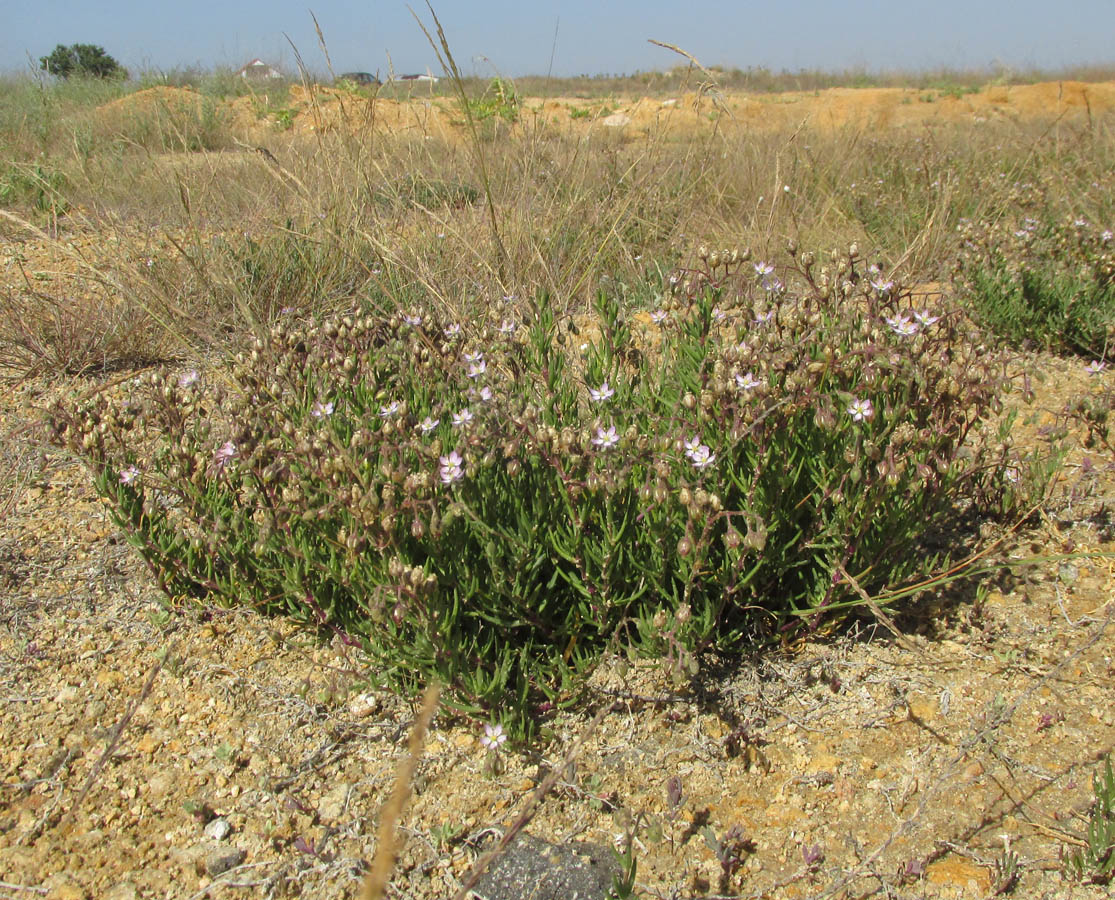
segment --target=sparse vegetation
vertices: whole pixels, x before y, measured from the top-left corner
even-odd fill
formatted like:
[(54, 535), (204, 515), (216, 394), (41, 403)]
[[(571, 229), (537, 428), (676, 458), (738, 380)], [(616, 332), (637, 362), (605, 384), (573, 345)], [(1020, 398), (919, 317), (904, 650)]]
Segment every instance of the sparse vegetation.
[[(459, 886), (459, 865), (511, 799), (554, 795), (616, 852), (615, 896), (733, 896), (815, 886), (817, 891), (929, 889), (939, 861), (960, 848), (984, 894), (1033, 893), (1063, 878), (1103, 885), (1110, 877), (1110, 762), (1079, 829), (1024, 830), (1037, 795), (1013, 792), (1009, 811), (975, 763), (1076, 791), (1029, 747), (1074, 728), (1073, 753), (1092, 756), (1111, 724), (1082, 699), (1111, 668), (1102, 655), (1109, 522), (1112, 173), (1110, 111), (998, 123), (931, 119), (925, 127), (739, 128), (729, 92), (818, 91), (818, 97), (760, 98), (771, 109), (817, 100), (829, 84), (886, 85), (889, 75), (676, 70), (614, 79), (477, 79), (361, 90), (246, 83), (227, 72), (148, 73), (139, 81), (11, 78), (0, 91), (0, 223), (7, 277), (0, 289), (0, 366), (18, 390), (53, 380), (55, 443), (89, 467), (98, 493), (155, 576), (146, 581), (120, 552), (111, 564), (160, 594), (143, 619), (161, 646), (152, 675), (176, 680), (141, 712), (155, 747), (158, 716), (223, 677), (224, 659), (202, 665), (176, 643), (200, 628), (222, 656), (249, 608), (271, 615), (248, 640), (299, 674), (280, 705), (287, 736), (313, 735), (314, 746), (280, 760), (236, 730), (206, 735), (193, 753), (230, 785), (268, 806), (222, 827), (263, 832), (253, 865), (284, 860), (269, 889), (351, 895), (370, 849), (355, 816), (372, 819), (385, 777), (341, 760), (354, 733), (389, 761), (426, 681), (444, 681), (443, 715), (432, 725), (442, 773), (464, 765), (474, 811), (425, 808), (399, 879)], [(73, 741), (13, 750), (11, 797), (31, 798), (10, 827), (23, 841), (65, 841), (55, 819)], [(903, 114), (937, 115), (987, 82), (1021, 84), (1030, 77), (991, 72), (906, 78)], [(166, 805), (185, 834), (220, 821), (237, 800), (196, 785)], [(0, 583), (40, 603), (42, 559), (0, 542)], [(945, 834), (932, 831), (932, 811), (955, 791), (985, 804)], [(142, 752), (119, 752), (119, 728), (105, 745), (120, 778), (98, 798), (111, 809)], [(999, 612), (1013, 586), (1026, 593), (1014, 612), (1063, 630), (1047, 645)], [(664, 100), (628, 127), (600, 122), (642, 94)], [(733, 697), (720, 689), (753, 651), (763, 676)], [(37, 667), (46, 639), (25, 630), (10, 659)], [(80, 550), (69, 582), (92, 583), (101, 562)], [(50, 503), (58, 475), (33, 481), (34, 503)], [(442, 803), (444, 783), (421, 773), (424, 801)], [(603, 722), (608, 734), (574, 765), (582, 739)], [(745, 779), (770, 793), (745, 816)], [(1043, 686), (1063, 684), (1039, 708), (1019, 707)], [(472, 141), (456, 123), (465, 111), (484, 126)], [(57, 630), (59, 642), (97, 617), (87, 613)], [(1079, 800), (1045, 790), (1042, 812)], [(1058, 834), (1067, 842), (1060, 875), (1050, 868)], [(535, 104), (541, 95), (585, 98), (574, 106)], [(862, 747), (884, 733), (904, 748)], [(63, 710), (64, 688), (38, 692)], [(507, 835), (538, 813), (528, 804)]]

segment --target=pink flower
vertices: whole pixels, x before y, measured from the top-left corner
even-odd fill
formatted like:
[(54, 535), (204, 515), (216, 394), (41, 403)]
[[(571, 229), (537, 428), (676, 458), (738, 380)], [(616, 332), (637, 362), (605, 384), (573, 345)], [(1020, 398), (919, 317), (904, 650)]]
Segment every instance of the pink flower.
[(616, 445), (619, 440), (619, 436), (613, 424), (606, 430), (602, 428), (597, 428), (596, 436), (592, 439), (592, 443), (597, 446), (602, 450), (607, 450)]
[(507, 741), (507, 735), (503, 733), (502, 725), (498, 724), (494, 725), (486, 724), (484, 728), (484, 734), (480, 740), (482, 745), (489, 750), (498, 750), (503, 743)]
[(449, 485), (463, 477), (463, 459), (455, 450), (446, 456), (439, 457), (440, 467), (440, 478), (444, 484)]
[(225, 468), (238, 454), (238, 450), (235, 444), (231, 441), (227, 441), (215, 451), (213, 459), (213, 467), (218, 470)]
[(704, 469), (712, 465), (716, 459), (715, 455), (708, 446), (701, 444), (688, 454), (691, 461), (695, 468), (700, 469)]
[(856, 398), (849, 406), (847, 410), (855, 422), (861, 422), (872, 418), (874, 414), (873, 405), (869, 399), (860, 399)]
[(589, 388), (589, 393), (592, 400), (598, 403), (606, 401), (614, 396), (615, 390), (611, 388), (606, 380), (602, 384), (600, 388), (596, 389)]

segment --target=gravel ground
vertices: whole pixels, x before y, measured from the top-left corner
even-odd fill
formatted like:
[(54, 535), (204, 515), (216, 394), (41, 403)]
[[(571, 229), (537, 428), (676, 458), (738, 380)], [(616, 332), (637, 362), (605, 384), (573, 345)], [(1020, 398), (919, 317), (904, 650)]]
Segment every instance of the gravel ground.
[[(695, 682), (675, 686), (655, 663), (597, 673), (587, 705), (555, 722), (555, 741), (530, 754), (484, 749), (479, 724), (439, 715), (429, 733), (401, 825), (401, 848), (389, 895), (408, 898), (451, 897), (492, 842), (515, 822), (542, 781), (557, 773), (520, 842), (478, 889), (489, 900), (507, 900), (518, 876), (525, 896), (542, 897), (580, 865), (588, 882), (611, 882), (611, 845), (633, 830), (638, 897), (990, 897), (1109, 897), (1109, 887), (1071, 882), (1060, 857), (1082, 842), (1098, 762), (1115, 742), (1111, 501), (1115, 493), (1115, 460), (1095, 449), (1070, 455), (1055, 503), (995, 548), (998, 560), (1042, 558), (999, 577), (982, 597), (970, 586), (922, 602), (889, 626), (869, 619), (777, 654), (706, 661)], [(0, 388), (0, 899), (356, 897), (375, 850), (379, 810), (390, 792), (417, 709), (410, 702), (365, 689), (362, 659), (246, 609), (234, 612), (169, 604), (113, 526), (81, 467), (45, 446), (35, 423), (53, 398), (90, 388), (89, 381), (33, 379)], [(1055, 409), (1084, 386), (1083, 367), (1043, 359), (1038, 408)], [(30, 243), (20, 249), (30, 268), (47, 251)]]
[[(557, 870), (612, 844), (634, 824), (639, 896), (984, 897), (1004, 888), (1004, 844), (1019, 858), (1017, 896), (1111, 896), (1105, 887), (1077, 885), (1064, 877), (1060, 855), (1083, 835), (1093, 772), (1115, 738), (1111, 530), (1103, 513), (1111, 485), (1110, 460), (1093, 455), (1092, 499), (1062, 508), (1000, 545), (1002, 558), (1102, 553), (1015, 570), (977, 603), (973, 592), (931, 601), (899, 620), (897, 635), (870, 622), (777, 655), (708, 662), (696, 682), (677, 688), (655, 664), (598, 673), (586, 710), (558, 720), (555, 742), (533, 754), (485, 751), (477, 724), (439, 717), (430, 732), (401, 825), (402, 847), (392, 884), (393, 897), (451, 897), (486, 845), (512, 823), (542, 779), (556, 768), (560, 777), (524, 830), (547, 848)], [(390, 791), (416, 710), (405, 701), (361, 687), (362, 660), (252, 612), (168, 606), (142, 564), (119, 537), (80, 467), (42, 446), (31, 423), (52, 397), (75, 389), (74, 383), (38, 381), (13, 386), (3, 393), (0, 534), (0, 896), (62, 898), (355, 897), (374, 852), (378, 811)], [(1073, 389), (1066, 366), (1052, 362), (1047, 385)], [(561, 768), (571, 745), (584, 738), (572, 764)], [(587, 735), (593, 714), (616, 704)]]

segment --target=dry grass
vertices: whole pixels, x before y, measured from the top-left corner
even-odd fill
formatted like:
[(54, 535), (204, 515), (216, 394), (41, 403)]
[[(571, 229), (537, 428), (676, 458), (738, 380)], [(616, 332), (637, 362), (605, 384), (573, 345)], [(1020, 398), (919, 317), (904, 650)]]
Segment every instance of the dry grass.
[[(524, 113), (514, 138), (478, 129), (469, 152), (419, 129), (387, 134), (378, 124), (375, 98), (352, 100), (345, 127), (309, 135), (280, 133), (247, 146), (232, 125), (213, 119), (209, 138), (190, 131), (201, 121), (175, 121), (160, 109), (149, 118), (105, 124), (89, 107), (106, 96), (59, 99), (40, 93), (41, 125), (10, 112), (0, 116), (0, 147), (16, 155), (40, 153), (64, 176), (67, 215), (50, 234), (33, 208), (19, 206), (3, 220), (6, 238), (38, 240), (66, 260), (60, 231), (91, 232), (143, 224), (165, 238), (150, 268), (112, 257), (68, 260), (93, 289), (74, 297), (30, 278), (0, 291), (0, 366), (19, 375), (103, 372), (233, 343), (291, 310), (311, 315), (363, 301), (388, 311), (421, 294), (465, 315), (499, 310), (502, 296), (526, 301), (544, 293), (562, 314), (577, 314), (600, 288), (627, 294), (633, 303), (651, 304), (669, 269), (689, 258), (697, 244), (751, 247), (758, 258), (777, 258), (789, 241), (814, 249), (856, 241), (907, 278), (934, 280), (947, 275), (957, 223), (963, 218), (992, 219), (1025, 203), (1053, 215), (1069, 208), (1107, 222), (1115, 210), (1108, 187), (1115, 153), (1109, 122), (1074, 128), (942, 126), (911, 133), (748, 133), (724, 128), (683, 139), (663, 130), (634, 141), (603, 129), (583, 133), (553, 129)], [(683, 72), (613, 80), (520, 80), (523, 93), (589, 97), (683, 89), (693, 76)], [(969, 750), (1002, 725), (1022, 699), (970, 735), (909, 817), (826, 892), (830, 896), (866, 873), (892, 842), (915, 825)], [(830, 85), (819, 74), (750, 72), (717, 74), (727, 90), (813, 89)], [(376, 896), (390, 873), (389, 843), (433, 704), (423, 710), (394, 804), (384, 812)], [(950, 88), (979, 82), (951, 74), (923, 82)], [(465, 80), (463, 103), (485, 86)], [(1046, 684), (1072, 657), (1068, 657), (1028, 692)], [(887, 76), (863, 76), (862, 82), (891, 84)], [(199, 147), (233, 152), (183, 154)], [(1103, 635), (1110, 614), (1087, 645)], [(860, 83), (846, 73), (832, 81)]]

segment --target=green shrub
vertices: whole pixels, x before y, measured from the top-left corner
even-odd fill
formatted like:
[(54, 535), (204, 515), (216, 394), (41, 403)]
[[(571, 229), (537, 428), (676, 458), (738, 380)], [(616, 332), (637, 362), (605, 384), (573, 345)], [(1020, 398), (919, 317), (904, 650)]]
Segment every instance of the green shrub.
[(1067, 870), (1074, 878), (1096, 884), (1109, 884), (1115, 874), (1115, 776), (1109, 755), (1104, 757), (1104, 772), (1093, 776), (1094, 801), (1090, 813), (1087, 831), (1084, 837), (1083, 846), (1074, 848), (1067, 856)]
[(0, 206), (26, 205), (37, 212), (58, 215), (66, 211), (69, 206), (61, 193), (67, 182), (64, 174), (56, 169), (39, 164), (25, 165), (11, 164), (0, 176)]
[(530, 733), (540, 710), (576, 699), (580, 677), (610, 650), (661, 656), (680, 674), (694, 671), (698, 649), (732, 650), (845, 614), (862, 602), (859, 591), (882, 592), (934, 566), (922, 543), (929, 530), (949, 522), (959, 504), (1021, 501), (1020, 466), (988, 423), (1006, 386), (1005, 357), (971, 341), (954, 313), (913, 307), (908, 294), (846, 255), (819, 272), (809, 254), (780, 281), (771, 268), (740, 253), (701, 253), (699, 266), (676, 275), (647, 341), (637, 341), (618, 301), (600, 297), (597, 334), (574, 337), (543, 301), (520, 323), (506, 304), (462, 327), (426, 307), (278, 325), (205, 391), (197, 378), (155, 374), (137, 381), (123, 403), (100, 398), (55, 410), (55, 436), (85, 460), (118, 521), (168, 593), (280, 613), (362, 644), (372, 657), (372, 678), (406, 692), (440, 678), (460, 711), (502, 718), (521, 735)]
[(74, 44), (67, 47), (59, 43), (49, 56), (40, 57), (40, 69), (64, 79), (76, 76), (103, 78), (127, 78), (128, 72), (100, 46), (88, 44)]
[(1082, 219), (1076, 218), (1064, 223), (1043, 225), (1031, 218), (1014, 225), (975, 226), (969, 223), (962, 227), (963, 249), (957, 268), (957, 278), (979, 322), (1017, 347), (1028, 347), (1105, 359), (1115, 330), (1115, 243), (1110, 232), (1096, 229)]
[(492, 79), (481, 97), (470, 102), (472, 116), (477, 121), (483, 121), (496, 116), (510, 124), (518, 120), (520, 104), (514, 84), (510, 79), (496, 77)]

